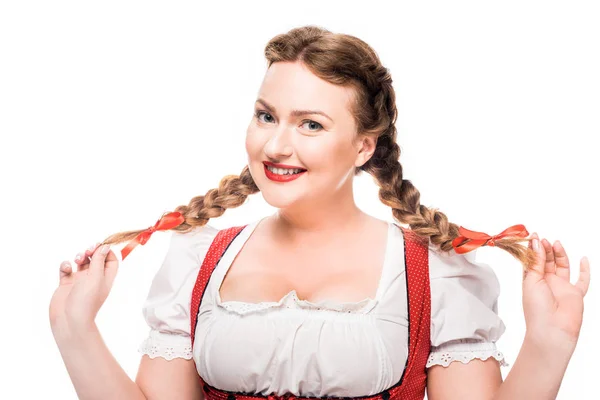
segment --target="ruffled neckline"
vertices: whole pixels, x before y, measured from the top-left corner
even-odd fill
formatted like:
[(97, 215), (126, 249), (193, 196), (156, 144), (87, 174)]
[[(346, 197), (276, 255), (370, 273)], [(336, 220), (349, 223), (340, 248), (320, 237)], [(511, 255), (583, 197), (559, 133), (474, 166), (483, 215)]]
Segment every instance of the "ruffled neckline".
[(300, 299), (299, 298), (295, 289), (293, 289), (276, 302), (267, 302), (251, 303), (240, 301), (230, 301), (222, 302), (219, 293), (216, 297), (216, 302), (217, 306), (229, 312), (240, 315), (262, 312), (266, 310), (277, 309), (285, 309), (326, 310), (344, 313), (351, 313), (364, 314), (368, 313), (377, 305), (378, 301), (369, 297), (357, 302), (340, 302), (326, 299), (316, 302)]
[(238, 236), (239, 240), (235, 241), (226, 251), (221, 258), (220, 264), (224, 266), (216, 284), (215, 295), (217, 307), (235, 314), (244, 315), (250, 313), (273, 309), (325, 310), (343, 313), (362, 314), (367, 314), (378, 304), (387, 283), (392, 260), (393, 244), (395, 237), (394, 228), (398, 225), (388, 221), (386, 244), (383, 265), (376, 295), (374, 299), (369, 297), (357, 302), (340, 302), (327, 299), (315, 302), (299, 299), (296, 290), (292, 289), (278, 301), (270, 302), (251, 303), (240, 301), (221, 301), (219, 290), (222, 282), (234, 259), (257, 226), (265, 217), (246, 226)]

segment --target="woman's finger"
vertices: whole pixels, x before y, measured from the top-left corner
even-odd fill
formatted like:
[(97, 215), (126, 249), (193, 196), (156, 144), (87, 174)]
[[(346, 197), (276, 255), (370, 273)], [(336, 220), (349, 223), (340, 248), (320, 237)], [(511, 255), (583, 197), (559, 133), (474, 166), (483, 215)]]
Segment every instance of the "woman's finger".
[(88, 247), (84, 252), (76, 254), (75, 261), (78, 267), (77, 270), (82, 271), (88, 268), (91, 261), (92, 256), (94, 253), (99, 243), (97, 243)]
[(98, 243), (90, 245), (88, 249), (86, 249), (85, 254), (85, 255), (91, 259), (92, 256), (100, 243)]
[(552, 246), (548, 240), (544, 238), (539, 242), (542, 244), (545, 254), (546, 262), (545, 260), (544, 269), (545, 273), (555, 273), (556, 271), (554, 253)]
[(100, 247), (94, 254), (91, 261), (90, 268), (90, 272), (98, 276), (104, 276), (105, 263), (107, 255), (110, 250), (110, 245), (107, 244)]
[(90, 262), (93, 255), (98, 245), (98, 242), (97, 244), (93, 244), (91, 245), (84, 251), (83, 256), (84, 260), (88, 263)]
[[(528, 238), (529, 239), (531, 239), (528, 242), (528, 248), (533, 250), (533, 239), (538, 239), (538, 237), (537, 233), (533, 232), (533, 234), (532, 232)], [(527, 268), (523, 268), (523, 280), (526, 278), (528, 270)]]
[(114, 252), (110, 250), (107, 255), (105, 261), (105, 267), (104, 274), (108, 284), (112, 286), (112, 282), (113, 283), (118, 271), (119, 263), (118, 259)]
[(74, 259), (75, 263), (78, 265), (79, 265), (85, 262), (85, 253), (77, 253)]
[(65, 261), (60, 264), (59, 273), (59, 283), (60, 285), (67, 284), (71, 283), (73, 279), (72, 269), (71, 265), (69, 261)]
[(575, 285), (581, 292), (584, 297), (587, 292), (589, 287), (590, 277), (590, 265), (589, 261), (587, 257), (583, 257), (580, 262), (580, 269), (579, 276), (578, 280)]
[(82, 271), (86, 269), (89, 265), (89, 258), (84, 254), (86, 253), (78, 253), (75, 258), (75, 263), (77, 266), (77, 271)]
[(564, 248), (561, 243), (557, 240), (552, 246), (554, 253), (555, 264), (556, 270), (556, 275), (570, 283), (570, 266), (568, 257)]
[(542, 280), (544, 276), (544, 271), (546, 259), (545, 258), (545, 251), (539, 240), (539, 238), (536, 234), (532, 241), (532, 247), (536, 254), (536, 261), (527, 275), (529, 280), (534, 278), (529, 278), (529, 276), (535, 276), (534, 282)]

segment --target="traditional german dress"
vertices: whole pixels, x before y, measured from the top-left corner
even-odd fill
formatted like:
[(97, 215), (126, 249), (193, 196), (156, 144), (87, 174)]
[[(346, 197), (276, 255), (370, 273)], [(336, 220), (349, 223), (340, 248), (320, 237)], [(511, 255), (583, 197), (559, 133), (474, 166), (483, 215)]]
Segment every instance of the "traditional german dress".
[(187, 233), (173, 233), (167, 254), (153, 281), (142, 313), (151, 330), (138, 351), (153, 357), (194, 359), (206, 400), (273, 400), (298, 397), (326, 398), (401, 399), (424, 399), (427, 369), (433, 365), (447, 366), (453, 361), (468, 362), (474, 358), (485, 359), (493, 357), (505, 366), (504, 358), (494, 345), (506, 328), (496, 312), (500, 285), (491, 267), (475, 261), (475, 250), (465, 254), (443, 253), (428, 241), (415, 235), (411, 230), (389, 222), (384, 264), (376, 296), (357, 302), (338, 302), (330, 300), (315, 302), (299, 299), (294, 289), (275, 302), (250, 303), (235, 301), (220, 301), (219, 289), (230, 266), (260, 221), (219, 231), (209, 224)]

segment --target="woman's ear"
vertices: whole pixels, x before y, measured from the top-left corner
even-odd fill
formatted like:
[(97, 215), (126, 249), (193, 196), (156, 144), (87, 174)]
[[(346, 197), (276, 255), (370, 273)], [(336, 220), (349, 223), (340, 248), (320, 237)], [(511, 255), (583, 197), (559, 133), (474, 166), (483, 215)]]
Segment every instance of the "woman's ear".
[(365, 164), (372, 156), (376, 148), (377, 137), (372, 135), (364, 135), (359, 139), (358, 148), (359, 152), (358, 153), (355, 162), (355, 166), (359, 167)]

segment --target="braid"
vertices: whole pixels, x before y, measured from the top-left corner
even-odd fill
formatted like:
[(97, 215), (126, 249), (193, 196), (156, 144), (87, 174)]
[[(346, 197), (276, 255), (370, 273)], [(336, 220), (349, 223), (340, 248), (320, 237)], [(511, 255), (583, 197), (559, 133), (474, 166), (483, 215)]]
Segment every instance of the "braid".
[[(450, 222), (445, 214), (437, 209), (424, 206), (420, 202), (420, 193), (410, 180), (403, 179), (402, 166), (399, 161), (401, 150), (396, 141), (397, 133), (395, 125), (397, 117), (397, 108), (395, 104), (395, 94), (389, 70), (382, 65), (375, 52), (367, 48), (366, 56), (361, 59), (360, 68), (356, 69), (354, 113), (359, 131), (364, 135), (377, 135), (376, 149), (370, 159), (363, 165), (355, 170), (355, 174), (365, 171), (373, 176), (379, 188), (379, 198), (385, 204), (391, 207), (394, 218), (401, 223), (408, 225), (415, 234), (423, 239), (427, 238), (443, 252), (453, 251), (452, 241), (459, 236), (459, 225)], [(535, 264), (536, 256), (534, 251), (520, 245), (522, 241), (530, 240), (517, 237), (508, 237), (493, 241), (495, 246), (504, 249), (516, 258), (528, 269)]]
[[(382, 202), (392, 208), (392, 213), (396, 220), (409, 226), (414, 233), (421, 237), (428, 237), (432, 244), (438, 246), (441, 251), (446, 252), (453, 250), (452, 241), (459, 236), (459, 226), (449, 221), (446, 215), (437, 209), (424, 206), (420, 202), (420, 193), (410, 180), (403, 179), (402, 166), (399, 161), (400, 147), (392, 138), (396, 135), (396, 127), (392, 124), (385, 133), (379, 137), (376, 149), (370, 160), (362, 167), (374, 177), (379, 187), (379, 197)], [(518, 244), (526, 239), (507, 237), (495, 241), (495, 246), (504, 249), (520, 261), (527, 270), (534, 265), (536, 259), (533, 251)]]
[[(379, 198), (385, 204), (391, 207), (393, 216), (399, 221), (410, 226), (413, 231), (420, 236), (426, 236), (430, 238), (431, 242), (439, 246), (444, 252), (452, 249), (451, 241), (458, 236), (458, 225), (449, 222), (445, 214), (434, 209), (430, 209), (420, 204), (420, 193), (413, 185), (410, 180), (403, 180), (402, 166), (398, 160), (400, 155), (400, 148), (398, 144), (391, 140), (391, 135), (385, 134), (379, 138), (375, 152), (368, 167), (368, 172), (374, 176), (379, 188)], [(396, 130), (393, 125), (390, 129)]]
[(172, 230), (182, 232), (188, 232), (195, 227), (199, 226), (203, 226), (212, 218), (216, 218), (222, 215), (226, 209), (239, 207), (245, 202), (248, 196), (259, 191), (249, 171), (248, 166), (245, 166), (242, 172), (239, 176), (233, 175), (228, 175), (222, 178), (217, 189), (210, 189), (205, 195), (192, 198), (188, 205), (183, 205), (179, 206), (174, 210), (181, 212), (185, 218), (185, 222)]
[[(170, 230), (181, 232), (188, 232), (195, 227), (204, 226), (210, 218), (215, 218), (220, 216), (224, 213), (226, 209), (238, 207), (244, 203), (248, 196), (259, 191), (250, 173), (248, 166), (246, 165), (239, 176), (229, 175), (222, 178), (217, 188), (209, 190), (205, 195), (192, 198), (188, 205), (182, 205), (177, 207), (175, 211), (181, 212), (185, 219), (183, 223)], [(132, 239), (144, 230), (136, 230), (121, 232), (107, 237), (101, 244), (117, 244)]]

